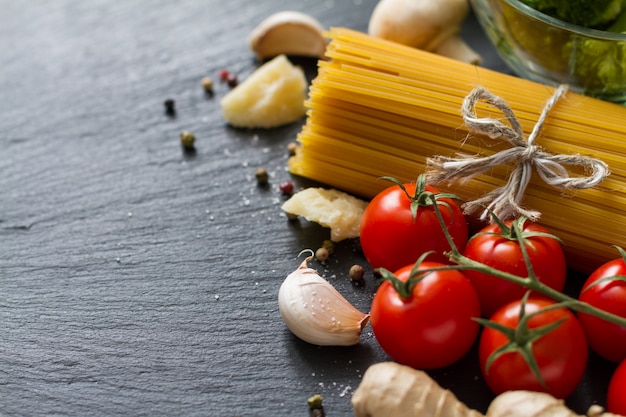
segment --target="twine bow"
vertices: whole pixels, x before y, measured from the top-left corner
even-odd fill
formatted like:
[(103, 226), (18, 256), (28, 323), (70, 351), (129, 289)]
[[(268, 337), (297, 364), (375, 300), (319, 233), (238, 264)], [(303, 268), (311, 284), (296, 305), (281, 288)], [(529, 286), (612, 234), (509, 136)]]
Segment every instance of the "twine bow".
[[(590, 188), (602, 182), (609, 174), (608, 165), (601, 160), (576, 154), (569, 155), (551, 154), (542, 150), (535, 142), (550, 111), (556, 103), (567, 92), (567, 86), (561, 85), (545, 105), (530, 135), (526, 141), (519, 122), (512, 110), (503, 99), (480, 87), (473, 90), (465, 99), (461, 109), (464, 120), (469, 130), (484, 134), (493, 139), (504, 139), (513, 146), (487, 157), (476, 157), (465, 155), (454, 157), (439, 156), (427, 159), (427, 165), (430, 169), (428, 179), (432, 184), (462, 178), (467, 179), (503, 164), (516, 163), (505, 185), (491, 191), (478, 199), (464, 203), (465, 213), (471, 213), (479, 209), (484, 209), (480, 219), (488, 219), (490, 211), (502, 219), (523, 215), (534, 221), (539, 220), (540, 212), (521, 207), (521, 203), (535, 167), (540, 177), (548, 184), (562, 190)], [(509, 122), (509, 126), (494, 118), (478, 118), (475, 109), (476, 103), (482, 99), (501, 111)], [(564, 165), (572, 165), (582, 166), (589, 175), (580, 177), (571, 177)]]

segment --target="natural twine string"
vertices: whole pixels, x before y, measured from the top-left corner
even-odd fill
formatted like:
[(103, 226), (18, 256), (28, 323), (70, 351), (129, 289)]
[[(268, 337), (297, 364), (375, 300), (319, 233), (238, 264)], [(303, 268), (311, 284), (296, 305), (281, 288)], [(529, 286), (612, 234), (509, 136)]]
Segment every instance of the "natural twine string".
[[(520, 207), (525, 191), (532, 175), (533, 165), (546, 183), (562, 190), (591, 188), (602, 182), (609, 174), (608, 165), (601, 160), (576, 154), (568, 155), (554, 155), (544, 151), (535, 142), (552, 108), (567, 91), (567, 86), (563, 85), (556, 89), (553, 95), (547, 102), (539, 118), (527, 140), (525, 139), (519, 121), (504, 100), (481, 87), (474, 89), (465, 99), (461, 109), (466, 126), (472, 131), (484, 134), (493, 139), (503, 139), (509, 142), (512, 147), (487, 157), (464, 155), (457, 157), (438, 156), (427, 160), (428, 171), (428, 181), (434, 184), (457, 179), (468, 179), (503, 164), (516, 163), (505, 185), (493, 190), (478, 199), (464, 203), (464, 211), (469, 214), (483, 208), (481, 219), (488, 219), (491, 211), (502, 220), (523, 215), (534, 221), (540, 218), (541, 212)], [(496, 119), (488, 117), (479, 118), (474, 108), (479, 100), (487, 102), (501, 111), (509, 122), (510, 127)], [(570, 177), (568, 171), (563, 165), (573, 165), (582, 166), (589, 175), (581, 177)]]

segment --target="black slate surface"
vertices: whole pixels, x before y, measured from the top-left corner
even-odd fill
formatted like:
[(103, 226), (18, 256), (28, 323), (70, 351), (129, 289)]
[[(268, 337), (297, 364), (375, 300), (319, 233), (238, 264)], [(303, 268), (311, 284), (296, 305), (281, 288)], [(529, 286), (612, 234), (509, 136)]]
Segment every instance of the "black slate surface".
[[(290, 9), (307, 12), (327, 26), (343, 26), (365, 31), (375, 0), (277, 1), (145, 1), (73, 0), (16, 2), (0, 0), (0, 414), (10, 416), (162, 415), (207, 416), (307, 416), (306, 398), (318, 392), (323, 396), (327, 416), (351, 416), (350, 398), (368, 364), (387, 359), (367, 329), (360, 345), (349, 348), (323, 348), (303, 343), (290, 334), (280, 319), (276, 299), (281, 280), (301, 262), (296, 255), (304, 248), (317, 248), (329, 235), (328, 230), (307, 222), (288, 222), (280, 209), (279, 182), (291, 179), (300, 187), (316, 184), (288, 175), (286, 146), (299, 131), (300, 123), (272, 130), (238, 130), (225, 126), (218, 103), (229, 87), (216, 81), (215, 96), (205, 96), (199, 81), (226, 68), (244, 78), (258, 65), (247, 45), (247, 34), (258, 22), (275, 11)], [(352, 286), (346, 273), (351, 264), (364, 262), (356, 241), (342, 242), (327, 265), (314, 264), (354, 305), (367, 312), (376, 284), (369, 269), (364, 288)], [(491, 397), (479, 378), (473, 351), (458, 365), (432, 374), (471, 406), (484, 410)], [(595, 360), (588, 379), (570, 402), (582, 411), (593, 401), (602, 401), (608, 364)], [(506, 71), (473, 18), (463, 28), (464, 37), (485, 56), (485, 66)], [(177, 136), (185, 129), (197, 135), (196, 154), (182, 152)], [(259, 188), (253, 174), (260, 165), (270, 172), (270, 187)], [(167, 97), (176, 100), (176, 116), (167, 117), (162, 103)], [(309, 76), (314, 76), (314, 63), (309, 62)]]

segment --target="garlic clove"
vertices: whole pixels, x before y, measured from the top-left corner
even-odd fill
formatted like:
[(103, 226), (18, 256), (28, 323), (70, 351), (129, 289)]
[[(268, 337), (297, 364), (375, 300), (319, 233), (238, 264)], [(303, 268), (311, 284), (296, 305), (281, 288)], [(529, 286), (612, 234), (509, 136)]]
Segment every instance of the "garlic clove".
[(331, 284), (320, 276), (317, 272), (306, 264), (312, 258), (308, 256), (295, 271), (288, 275), (280, 288), (278, 296), (279, 310), (284, 322), (294, 335), (311, 344), (326, 346), (350, 346), (358, 343), (362, 329), (369, 323), (369, 314), (362, 313), (347, 301)]
[(325, 30), (319, 21), (304, 13), (293, 11), (281, 11), (266, 18), (252, 31), (249, 37), (249, 44), (259, 60), (261, 60), (283, 54), (287, 55), (317, 57), (323, 57), (328, 43), (323, 34)]

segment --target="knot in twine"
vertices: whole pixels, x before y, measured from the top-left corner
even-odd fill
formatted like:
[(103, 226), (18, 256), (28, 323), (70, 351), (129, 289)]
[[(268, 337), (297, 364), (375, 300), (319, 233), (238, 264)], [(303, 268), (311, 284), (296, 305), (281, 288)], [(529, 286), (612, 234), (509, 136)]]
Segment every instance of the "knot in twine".
[[(535, 167), (540, 177), (548, 184), (563, 190), (575, 190), (593, 187), (603, 181), (609, 174), (608, 165), (601, 160), (576, 154), (568, 155), (550, 154), (535, 143), (551, 109), (567, 91), (567, 86), (563, 85), (556, 89), (553, 95), (547, 102), (527, 140), (525, 138), (519, 121), (504, 100), (481, 87), (475, 89), (465, 98), (461, 110), (466, 126), (472, 131), (484, 134), (493, 139), (503, 139), (510, 143), (511, 147), (487, 157), (476, 157), (465, 155), (454, 157), (439, 156), (427, 159), (427, 166), (431, 169), (427, 176), (430, 182), (435, 183), (461, 178), (468, 179), (502, 164), (515, 163), (515, 167), (511, 173), (506, 184), (475, 200), (464, 203), (464, 212), (471, 213), (484, 208), (481, 219), (488, 219), (490, 211), (501, 219), (523, 215), (534, 221), (538, 220), (542, 213), (521, 207), (521, 203)], [(476, 103), (482, 99), (501, 111), (509, 122), (509, 126), (494, 118), (478, 118), (475, 109)], [(582, 166), (589, 175), (581, 177), (570, 177), (565, 165)]]

